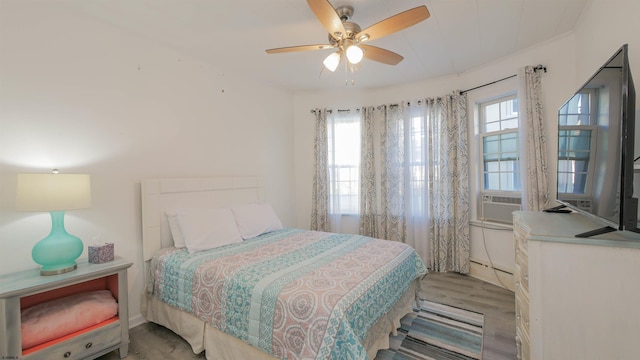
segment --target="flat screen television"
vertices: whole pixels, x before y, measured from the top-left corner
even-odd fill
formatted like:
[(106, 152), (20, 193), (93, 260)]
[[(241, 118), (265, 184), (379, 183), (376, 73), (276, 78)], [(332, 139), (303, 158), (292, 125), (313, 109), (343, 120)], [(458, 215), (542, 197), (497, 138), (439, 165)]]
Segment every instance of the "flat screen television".
[(576, 234), (576, 237), (587, 237), (617, 230), (638, 231), (638, 199), (633, 197), (633, 188), (635, 149), (635, 104), (636, 96), (628, 59), (628, 45), (624, 44), (558, 111), (558, 131), (557, 200), (561, 205), (557, 208), (568, 207), (576, 211), (590, 215), (604, 226), (581, 234)]

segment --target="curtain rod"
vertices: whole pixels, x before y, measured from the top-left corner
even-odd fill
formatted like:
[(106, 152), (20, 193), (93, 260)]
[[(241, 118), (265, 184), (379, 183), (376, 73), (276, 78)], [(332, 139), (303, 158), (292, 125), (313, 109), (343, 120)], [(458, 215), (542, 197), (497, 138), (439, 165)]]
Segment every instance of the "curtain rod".
[[(463, 94), (470, 91), (474, 90), (491, 85), (517, 76), (516, 74), (509, 76), (481, 85), (465, 90), (463, 90), (459, 93)], [(543, 70), (546, 74), (547, 70), (546, 66), (540, 64), (534, 67), (534, 71)]]
[[(377, 110), (381, 110), (386, 107), (396, 107), (401, 105), (397, 103), (393, 103), (395, 104), (381, 105), (377, 106), (376, 108)], [(410, 102), (407, 102), (407, 105), (410, 106)], [(418, 103), (419, 105), (421, 102), (421, 100), (419, 100)]]
[[(341, 112), (351, 112), (351, 109), (339, 109), (336, 111)], [(310, 110), (311, 113), (314, 114), (319, 110), (317, 109), (314, 109)], [(332, 111), (333, 110), (329, 109), (325, 111), (328, 113), (332, 113)], [(354, 110), (358, 112), (361, 110), (358, 108)]]
[[(517, 76), (515, 73), (514, 75), (508, 76), (504, 78), (497, 80), (481, 85), (465, 90), (460, 91), (460, 94), (464, 94), (464, 93), (484, 87), (506, 80)], [(543, 70), (546, 74), (547, 70), (547, 67), (543, 65), (539, 64), (533, 68), (534, 71)], [(387, 105), (376, 106), (379, 111), (382, 106), (397, 106), (400, 104), (391, 104)], [(350, 109), (339, 109), (338, 112), (350, 112)], [(314, 115), (318, 109), (313, 109), (309, 111)], [(332, 110), (328, 109), (327, 112), (332, 114)], [(358, 107), (355, 111), (361, 111)]]
[(517, 76), (516, 74), (509, 76), (481, 85), (465, 90), (463, 90), (459, 93), (463, 94), (467, 92), (475, 90), (481, 88), (498, 83), (503, 81)]

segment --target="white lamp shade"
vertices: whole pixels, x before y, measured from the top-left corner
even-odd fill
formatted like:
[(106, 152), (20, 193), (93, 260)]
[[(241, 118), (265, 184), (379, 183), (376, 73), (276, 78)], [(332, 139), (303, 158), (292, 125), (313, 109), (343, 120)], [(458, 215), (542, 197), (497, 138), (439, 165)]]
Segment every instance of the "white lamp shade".
[(362, 49), (355, 45), (350, 45), (346, 50), (346, 54), (347, 58), (351, 64), (357, 64), (362, 60), (363, 56), (363, 51)]
[(61, 211), (86, 208), (91, 206), (90, 174), (18, 174), (17, 180), (16, 207), (18, 211)]
[(339, 52), (335, 52), (327, 56), (323, 62), (324, 66), (329, 70), (332, 72), (334, 72), (339, 64), (340, 63), (340, 59), (341, 57)]

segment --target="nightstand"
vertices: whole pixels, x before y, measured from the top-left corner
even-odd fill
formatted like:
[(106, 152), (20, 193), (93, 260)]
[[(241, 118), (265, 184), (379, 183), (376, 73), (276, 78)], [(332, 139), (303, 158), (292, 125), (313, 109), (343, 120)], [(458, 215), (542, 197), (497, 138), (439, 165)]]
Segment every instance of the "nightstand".
[[(129, 340), (128, 327), (128, 293), (127, 270), (133, 263), (117, 256), (113, 261), (100, 264), (91, 264), (86, 260), (78, 262), (77, 270), (67, 273), (49, 276), (41, 276), (39, 268), (0, 276), (0, 359), (24, 359), (26, 360), (59, 358), (64, 359), (92, 359), (119, 348), (120, 358), (127, 357)], [(118, 317), (97, 326), (74, 333), (40, 347), (36, 350), (23, 352), (21, 334), (21, 310), (40, 303), (85, 291), (100, 290), (109, 289), (118, 302)]]

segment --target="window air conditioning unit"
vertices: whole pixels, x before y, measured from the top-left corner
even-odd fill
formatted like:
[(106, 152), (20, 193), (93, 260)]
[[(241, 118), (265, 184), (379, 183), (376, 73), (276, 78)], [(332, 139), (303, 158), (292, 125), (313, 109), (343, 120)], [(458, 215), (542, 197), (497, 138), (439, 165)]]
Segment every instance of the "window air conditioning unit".
[(515, 211), (521, 210), (521, 197), (519, 196), (498, 195), (482, 194), (482, 200), (480, 212), (480, 219), (484, 221), (490, 221), (508, 224), (513, 224), (513, 217), (512, 213)]

